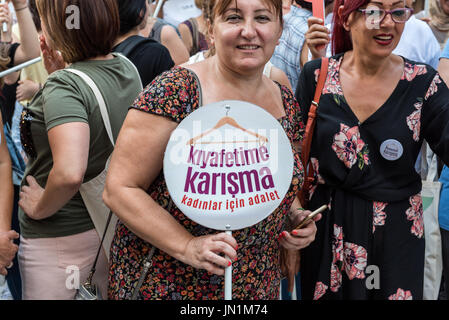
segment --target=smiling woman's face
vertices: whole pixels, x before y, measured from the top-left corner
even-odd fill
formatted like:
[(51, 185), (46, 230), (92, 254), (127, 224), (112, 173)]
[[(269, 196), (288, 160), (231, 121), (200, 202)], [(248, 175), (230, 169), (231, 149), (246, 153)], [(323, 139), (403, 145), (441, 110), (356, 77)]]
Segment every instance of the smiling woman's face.
[[(380, 58), (389, 56), (396, 47), (400, 40), (404, 27), (405, 23), (395, 23), (392, 19), (391, 14), (386, 14), (386, 15), (380, 24), (374, 25), (370, 24), (369, 17), (367, 20), (362, 12), (356, 11), (350, 14), (345, 28), (350, 32), (353, 44), (354, 50), (360, 50), (362, 53), (371, 57), (376, 57)], [(405, 0), (376, 0), (370, 2), (360, 9), (376, 9), (392, 10), (401, 8), (405, 8)]]
[(271, 57), (277, 44), (282, 32), (281, 22), (273, 7), (263, 0), (245, 0), (243, 1), (232, 1), (223, 13), (217, 16), (211, 28), (211, 42), (215, 46), (218, 59), (229, 68), (237, 72), (249, 72), (257, 70), (264, 67)]

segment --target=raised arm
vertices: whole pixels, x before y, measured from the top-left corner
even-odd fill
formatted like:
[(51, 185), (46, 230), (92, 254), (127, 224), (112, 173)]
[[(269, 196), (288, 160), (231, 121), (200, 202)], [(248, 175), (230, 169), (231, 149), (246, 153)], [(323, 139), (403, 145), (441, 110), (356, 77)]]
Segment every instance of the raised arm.
[[(312, 56), (312, 60), (318, 59), (326, 56), (326, 49), (329, 44), (330, 40), (330, 31), (324, 26), (321, 24), (323, 23), (321, 19), (314, 17), (310, 17), (308, 20), (308, 26), (309, 28), (305, 35), (306, 39), (305, 44), (310, 51)], [(307, 61), (307, 60), (302, 63), (303, 66)]]
[(169, 119), (136, 110), (130, 110), (118, 138), (109, 168), (103, 199), (108, 206), (133, 233), (177, 259), (196, 268), (206, 269), (210, 272), (220, 275), (224, 274), (224, 268), (229, 266), (229, 261), (218, 254), (223, 253), (232, 259), (236, 259), (236, 250), (237, 242), (230, 236), (223, 233), (198, 237), (194, 237), (181, 225), (175, 220), (173, 216), (150, 197), (146, 191), (160, 173), (163, 163), (163, 155), (171, 133), (176, 128), (177, 124)]
[(20, 45), (17, 50), (14, 57), (14, 64), (17, 65), (38, 57), (40, 56), (40, 47), (39, 43), (38, 34), (28, 7), (27, 0), (11, 0), (12, 4), (13, 3), (16, 14), (20, 32)]

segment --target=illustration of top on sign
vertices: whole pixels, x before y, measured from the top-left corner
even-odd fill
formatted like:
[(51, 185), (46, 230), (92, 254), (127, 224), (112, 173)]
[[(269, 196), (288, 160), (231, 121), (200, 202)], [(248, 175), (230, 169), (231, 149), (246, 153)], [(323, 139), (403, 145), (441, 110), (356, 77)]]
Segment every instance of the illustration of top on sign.
[[(235, 143), (239, 143), (258, 142), (261, 146), (268, 142), (268, 138), (267, 138), (252, 131), (244, 128), (237, 123), (234, 119), (228, 116), (230, 108), (230, 106), (225, 106), (227, 110), (226, 116), (220, 119), (214, 127), (199, 135), (191, 139), (187, 143), (188, 145), (201, 144), (218, 144)], [(214, 131), (221, 128), (226, 125), (228, 125), (249, 134), (249, 135), (257, 138), (257, 140), (245, 140), (239, 141), (235, 140), (223, 141), (201, 141), (201, 139), (205, 137)]]

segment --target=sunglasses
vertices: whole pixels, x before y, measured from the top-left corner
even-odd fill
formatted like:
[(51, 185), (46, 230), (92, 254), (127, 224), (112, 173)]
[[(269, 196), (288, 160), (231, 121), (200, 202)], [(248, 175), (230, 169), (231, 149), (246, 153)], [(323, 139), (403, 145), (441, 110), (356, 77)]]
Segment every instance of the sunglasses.
[(414, 10), (410, 8), (400, 8), (392, 10), (388, 10), (371, 8), (365, 9), (358, 9), (357, 11), (362, 13), (367, 21), (371, 23), (376, 25), (381, 24), (387, 15), (390, 14), (392, 19), (395, 23), (403, 23), (407, 22), (412, 15)]

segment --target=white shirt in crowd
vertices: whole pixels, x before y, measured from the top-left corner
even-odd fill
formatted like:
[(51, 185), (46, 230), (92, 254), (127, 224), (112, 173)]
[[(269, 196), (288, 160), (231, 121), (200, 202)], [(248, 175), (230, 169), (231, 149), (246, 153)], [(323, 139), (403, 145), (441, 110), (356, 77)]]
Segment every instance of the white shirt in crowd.
[(195, 6), (194, 0), (167, 0), (163, 6), (163, 19), (167, 22), (177, 27), (181, 23), (191, 18), (201, 16), (202, 11)]
[(431, 29), (426, 22), (418, 19), (413, 15), (406, 23), (401, 39), (397, 47), (393, 52), (395, 54), (417, 62), (423, 62), (430, 65), (436, 69), (438, 66), (440, 54), (440, 46)]

